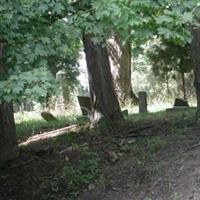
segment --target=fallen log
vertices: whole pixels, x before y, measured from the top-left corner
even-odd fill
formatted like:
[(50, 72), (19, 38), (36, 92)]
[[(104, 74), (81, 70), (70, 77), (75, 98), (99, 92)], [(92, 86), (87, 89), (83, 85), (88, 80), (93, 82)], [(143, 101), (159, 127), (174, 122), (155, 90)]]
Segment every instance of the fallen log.
[(70, 125), (70, 126), (55, 130), (48, 132), (46, 132), (42, 134), (38, 134), (33, 136), (29, 138), (24, 142), (20, 143), (19, 146), (24, 146), (37, 141), (41, 141), (44, 140), (58, 136), (66, 134), (68, 132), (70, 132), (78, 127), (78, 125), (76, 124), (72, 125)]

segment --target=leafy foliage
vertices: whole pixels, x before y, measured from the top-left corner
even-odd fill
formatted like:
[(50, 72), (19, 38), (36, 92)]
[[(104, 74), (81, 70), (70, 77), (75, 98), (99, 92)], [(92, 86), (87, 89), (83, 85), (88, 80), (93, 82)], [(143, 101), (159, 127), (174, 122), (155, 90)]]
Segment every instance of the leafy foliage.
[[(194, 10), (197, 5), (197, 0), (166, 0), (162, 1), (146, 0), (127, 1), (117, 0), (108, 0), (97, 1), (93, 0), (87, 1), (75, 1), (31, 0), (22, 1), (18, 0), (8, 1), (2, 0), (0, 6), (0, 37), (1, 42), (5, 44), (5, 52), (3, 62), (7, 67), (8, 71), (8, 76), (21, 74), (18, 86), (18, 89), (10, 88), (16, 84), (10, 82), (16, 78), (10, 78), (8, 86), (3, 83), (5, 87), (1, 87), (1, 97), (6, 94), (6, 99), (19, 100), (19, 90), (21, 95), (23, 93), (26, 82), (30, 83), (29, 76), (23, 76), (23, 71), (27, 73), (36, 68), (45, 68), (50, 70), (54, 74), (60, 69), (65, 69), (69, 78), (69, 84), (75, 84), (78, 73), (76, 62), (80, 46), (79, 41), (82, 31), (92, 35), (93, 39), (97, 43), (112, 36), (115, 32), (119, 33), (122, 41), (132, 41), (136, 49), (157, 34), (164, 39), (179, 45), (184, 45), (191, 41), (189, 28), (193, 22)], [(43, 83), (43, 88), (51, 89), (48, 80)], [(34, 93), (33, 86), (28, 93)], [(6, 79), (5, 77), (0, 79)]]
[(46, 96), (46, 92), (47, 88), (50, 90), (56, 91), (56, 89), (58, 86), (58, 84), (49, 71), (45, 68), (37, 68), (30, 71), (23, 72), (18, 74), (12, 75), (6, 80), (1, 82), (0, 89), (0, 96), (4, 96), (3, 97), (5, 101), (9, 102), (14, 99), (15, 99), (16, 102), (19, 102), (25, 99), (29, 99), (41, 102), (45, 100)]
[(170, 42), (164, 41), (159, 42), (159, 40), (156, 40), (153, 44), (148, 47), (146, 54), (152, 66), (152, 69), (155, 75), (160, 77), (161, 79), (165, 79), (170, 77), (176, 79), (176, 73), (187, 73), (191, 71), (192, 69), (192, 60), (190, 54), (190, 46), (188, 45), (183, 46), (174, 44)]
[[(1, 43), (3, 43), (5, 47), (4, 56), (2, 63), (6, 66), (8, 73), (5, 78), (1, 76), (3, 80), (7, 79), (7, 82), (1, 84), (5, 86), (1, 88), (1, 97), (6, 94), (5, 99), (8, 100), (19, 100), (19, 96), (27, 96), (28, 93), (31, 96), (39, 95), (38, 98), (45, 95), (46, 91), (52, 90), (56, 85), (54, 84), (53, 77), (48, 70), (55, 76), (55, 73), (60, 69), (65, 69), (69, 78), (69, 84), (72, 85), (77, 84), (76, 78), (78, 74), (78, 70), (76, 62), (79, 55), (80, 43), (70, 26), (66, 26), (67, 22), (59, 16), (64, 7), (61, 3), (57, 3), (53, 1), (43, 0), (45, 1), (24, 1), (16, 0), (11, 3), (6, 1), (1, 3), (1, 24), (0, 33)], [(38, 74), (44, 68), (46, 72), (41, 74), (41, 79)], [(20, 83), (15, 87), (16, 75)], [(34, 71), (35, 78), (30, 78), (33, 69)], [(42, 87), (35, 84), (42, 81)], [(25, 85), (27, 86), (27, 83), (32, 86), (28, 89)], [(39, 81), (35, 81), (37, 77)]]

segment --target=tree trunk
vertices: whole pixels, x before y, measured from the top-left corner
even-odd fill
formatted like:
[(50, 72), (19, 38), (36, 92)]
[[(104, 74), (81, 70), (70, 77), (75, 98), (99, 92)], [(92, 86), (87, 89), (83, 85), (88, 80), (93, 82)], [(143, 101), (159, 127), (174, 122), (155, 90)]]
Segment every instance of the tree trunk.
[[(13, 107), (12, 103), (8, 103), (3, 100), (1, 100), (0, 103), (0, 163), (4, 162), (13, 158), (16, 156), (16, 146), (17, 148), (16, 135), (15, 124), (14, 120)], [(1, 80), (6, 76), (6, 72), (4, 64), (1, 62), (0, 64), (0, 74)], [(4, 46), (1, 42), (0, 45), (0, 57), (1, 61), (3, 60), (3, 48)]]
[(186, 90), (185, 81), (185, 73), (183, 72), (181, 72), (182, 85), (183, 97), (184, 100), (187, 100)]
[(12, 103), (10, 103), (2, 102), (0, 105), (0, 163), (1, 163), (14, 158), (16, 155), (17, 150), (16, 133), (14, 120), (13, 111), (13, 107)]
[(180, 70), (182, 82), (183, 99), (186, 101), (187, 101), (186, 89), (185, 80), (185, 73), (183, 69), (183, 58), (181, 58), (180, 65)]
[(90, 35), (83, 34), (83, 39), (84, 49), (86, 56), (87, 68), (88, 72), (90, 92), (91, 97), (92, 109), (92, 125), (100, 124), (98, 123), (107, 121), (111, 122), (121, 120), (122, 116), (119, 104), (116, 93), (115, 94), (114, 86), (110, 69), (109, 57), (108, 56), (107, 49), (100, 44), (94, 44), (91, 39)]
[(168, 97), (168, 101), (170, 97), (170, 93), (169, 82), (169, 76), (167, 72), (166, 79), (167, 91)]
[(131, 44), (128, 42), (126, 42), (123, 46), (118, 36), (116, 34), (115, 38), (115, 41), (112, 43), (114, 44), (110, 43), (110, 54), (115, 70), (115, 74), (113, 74), (113, 76), (116, 82), (117, 86), (118, 95), (121, 103), (124, 104), (128, 102), (130, 102), (134, 104), (137, 104), (138, 103), (138, 99), (134, 93), (133, 93), (131, 81)]
[(195, 78), (194, 85), (196, 90), (197, 104), (196, 119), (197, 121), (200, 116), (200, 55), (200, 28), (198, 27), (194, 28), (192, 31), (193, 40), (192, 38), (192, 51), (193, 65), (193, 69)]

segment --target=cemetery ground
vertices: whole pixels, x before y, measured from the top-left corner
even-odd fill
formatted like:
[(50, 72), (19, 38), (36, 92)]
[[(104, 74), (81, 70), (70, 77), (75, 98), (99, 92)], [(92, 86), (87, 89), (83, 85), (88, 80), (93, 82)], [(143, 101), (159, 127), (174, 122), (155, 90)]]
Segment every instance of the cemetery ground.
[[(0, 199), (5, 200), (68, 200), (70, 199), (91, 200), (173, 200), (200, 199), (200, 124), (193, 121), (194, 112), (193, 108), (188, 110), (176, 112), (164, 112), (141, 114), (136, 114), (130, 115), (126, 121), (114, 127), (112, 125), (106, 126), (100, 129), (90, 129), (86, 118), (74, 116), (62, 117), (56, 121), (48, 123), (40, 119), (28, 120), (17, 118), (17, 132), (19, 144), (19, 154), (18, 158), (0, 167)], [(64, 127), (69, 127), (65, 132), (59, 131)], [(58, 132), (58, 135), (52, 134)], [(45, 135), (41, 133), (45, 131)]]

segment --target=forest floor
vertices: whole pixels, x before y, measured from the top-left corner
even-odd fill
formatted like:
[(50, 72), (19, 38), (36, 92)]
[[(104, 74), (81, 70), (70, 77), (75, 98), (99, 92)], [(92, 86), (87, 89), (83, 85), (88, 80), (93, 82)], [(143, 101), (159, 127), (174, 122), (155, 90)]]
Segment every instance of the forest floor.
[(14, 160), (0, 167), (0, 200), (68, 200), (72, 199), (83, 200), (190, 200), (200, 200), (200, 123), (193, 123), (192, 117), (193, 113), (185, 111), (186, 112), (173, 113), (149, 114), (142, 117), (132, 116), (125, 122), (114, 127), (110, 126), (102, 129), (89, 130), (86, 122), (74, 126), (70, 124), (64, 132), (62, 130), (50, 132), (32, 137), (20, 139), (19, 156)]

